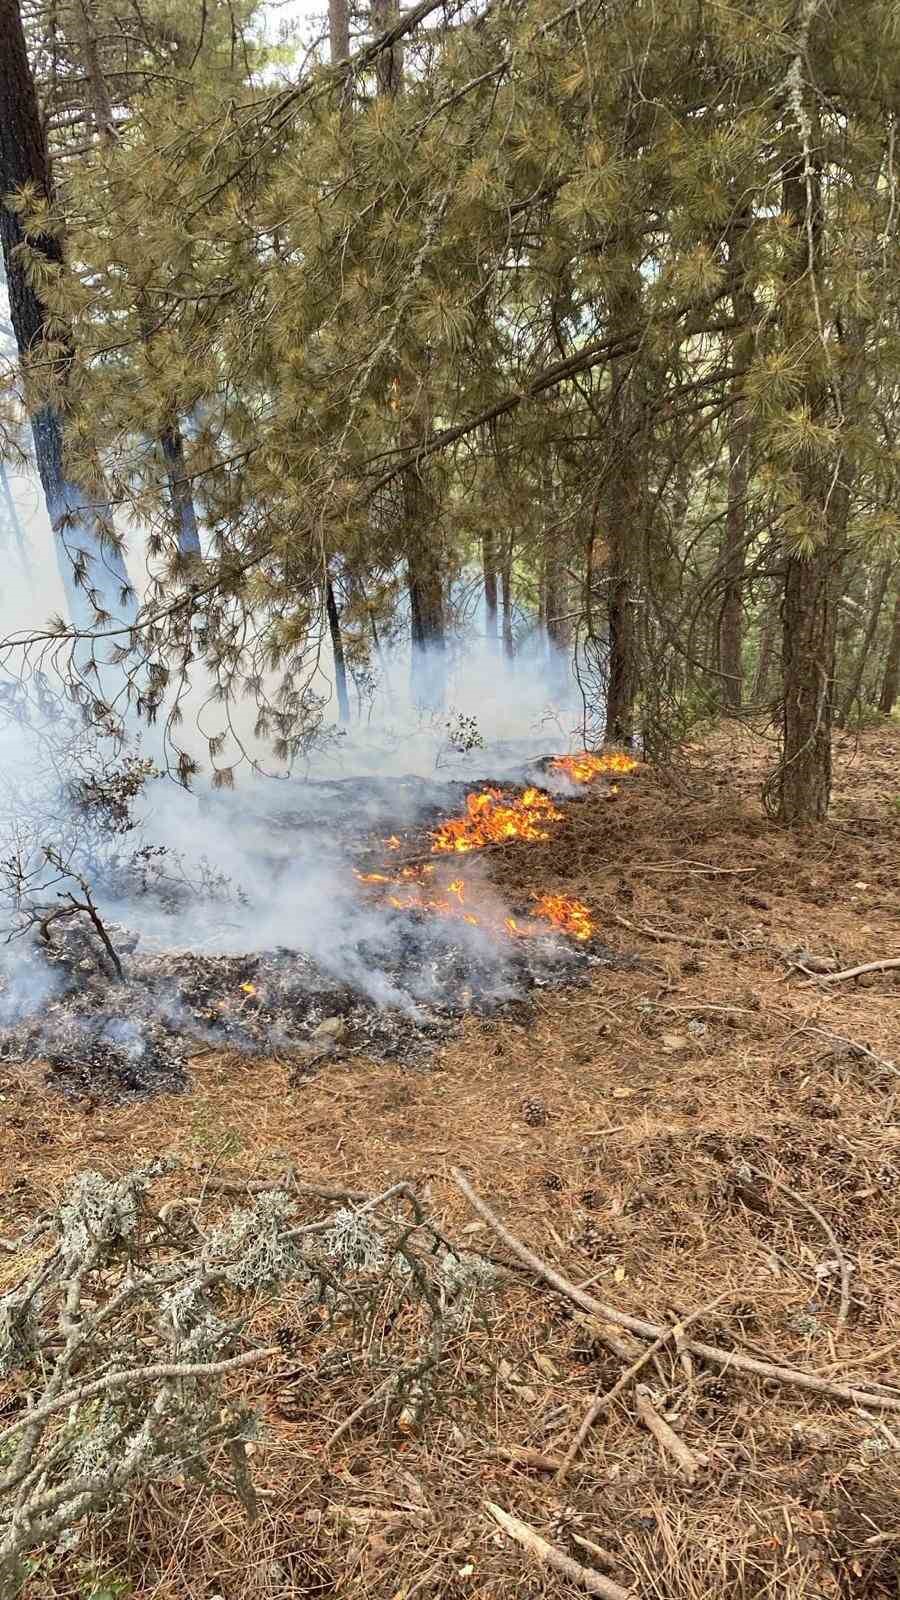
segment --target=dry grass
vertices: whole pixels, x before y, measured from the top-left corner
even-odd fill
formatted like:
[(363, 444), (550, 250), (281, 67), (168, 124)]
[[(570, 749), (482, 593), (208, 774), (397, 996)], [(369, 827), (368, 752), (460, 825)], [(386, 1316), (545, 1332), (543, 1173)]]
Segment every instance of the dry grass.
[[(781, 951), (835, 952), (844, 964), (899, 953), (900, 729), (880, 730), (838, 749), (835, 818), (803, 838), (786, 837), (761, 817), (756, 794), (767, 751), (740, 730), (719, 735), (664, 781), (645, 774), (622, 782), (619, 799), (574, 802), (553, 841), (503, 853), (491, 864), (496, 882), (514, 898), (538, 886), (582, 895), (596, 912), (607, 943), (644, 957), (644, 971), (596, 971), (589, 989), (544, 995), (528, 1020), (469, 1025), (423, 1070), (339, 1062), (292, 1090), (285, 1066), (221, 1055), (196, 1059), (191, 1094), (123, 1107), (75, 1106), (45, 1091), (40, 1075), (2, 1069), (0, 1233), (14, 1234), (74, 1169), (119, 1171), (163, 1149), (182, 1156), (197, 1194), (207, 1172), (273, 1173), (287, 1159), (305, 1173), (375, 1190), (406, 1176), (428, 1191), (449, 1232), (473, 1247), (493, 1247), (446, 1174), (457, 1163), (521, 1238), (621, 1309), (664, 1322), (724, 1295), (711, 1320), (691, 1332), (835, 1378), (900, 1385), (900, 1076), (827, 1040), (822, 1032), (858, 1041), (900, 1067), (897, 973), (827, 988), (800, 988)], [(555, 1297), (522, 1282), (493, 1305), (489, 1328), (473, 1327), (448, 1378), (447, 1404), (418, 1437), (383, 1437), (374, 1410), (327, 1460), (323, 1441), (362, 1396), (358, 1381), (314, 1375), (314, 1355), (289, 1385), (257, 1374), (247, 1385), (266, 1420), (257, 1460), (265, 1515), (251, 1531), (230, 1501), (185, 1486), (134, 1502), (129, 1525), (93, 1530), (91, 1561), (38, 1569), (27, 1598), (90, 1592), (91, 1581), (117, 1575), (142, 1600), (222, 1595), (227, 1600), (344, 1593), (392, 1600), (427, 1594), (493, 1600), (567, 1591), (566, 1581), (536, 1568), (483, 1514), (484, 1500), (496, 1501), (583, 1561), (574, 1533), (617, 1553), (613, 1576), (643, 1597), (896, 1597), (900, 1533), (900, 1431), (842, 1405), (742, 1377), (685, 1371), (668, 1353), (653, 1383), (682, 1439), (710, 1463), (689, 1486), (638, 1422), (628, 1393), (601, 1416), (561, 1493), (549, 1478), (497, 1459), (498, 1442), (563, 1454), (597, 1386), (613, 1385), (621, 1367)], [(742, 1163), (771, 1174), (817, 1206), (853, 1265), (849, 1322), (838, 1334), (839, 1277), (819, 1224), (781, 1192), (741, 1172)], [(529, 1096), (545, 1100), (547, 1125), (526, 1126), (521, 1104)], [(616, 918), (694, 943), (630, 932)]]

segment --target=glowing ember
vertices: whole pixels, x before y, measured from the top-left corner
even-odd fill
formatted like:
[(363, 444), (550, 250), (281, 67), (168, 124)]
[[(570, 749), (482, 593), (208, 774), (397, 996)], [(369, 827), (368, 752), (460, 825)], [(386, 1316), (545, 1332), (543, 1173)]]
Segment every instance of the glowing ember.
[(465, 816), (443, 822), (432, 834), (432, 851), (439, 853), (464, 853), (479, 849), (489, 844), (517, 840), (532, 842), (546, 840), (549, 836), (547, 824), (559, 821), (562, 815), (548, 795), (535, 788), (528, 788), (519, 796), (510, 796), (497, 789), (489, 789), (467, 796)]
[(578, 754), (556, 757), (551, 762), (552, 768), (567, 775), (572, 781), (580, 783), (590, 783), (600, 776), (612, 773), (625, 774), (635, 770), (639, 763), (632, 757), (623, 753), (612, 753), (599, 756), (584, 751)]

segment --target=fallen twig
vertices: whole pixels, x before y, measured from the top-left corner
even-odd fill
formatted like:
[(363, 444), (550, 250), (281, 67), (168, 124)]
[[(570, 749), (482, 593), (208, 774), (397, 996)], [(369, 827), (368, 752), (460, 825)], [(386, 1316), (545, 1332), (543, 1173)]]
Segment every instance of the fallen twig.
[(570, 1467), (595, 1421), (602, 1411), (629, 1386), (640, 1372), (667, 1343), (674, 1339), (682, 1350), (684, 1345), (683, 1333), (689, 1324), (713, 1310), (725, 1296), (721, 1295), (708, 1305), (695, 1311), (664, 1331), (628, 1368), (608, 1392), (594, 1398), (583, 1419), (557, 1472), (556, 1480), (559, 1484), (564, 1480)]
[(621, 1558), (613, 1552), (608, 1550), (583, 1536), (570, 1532), (569, 1536), (573, 1543), (586, 1550), (605, 1565), (614, 1568), (619, 1566)]
[(551, 1567), (582, 1588), (607, 1600), (632, 1600), (632, 1592), (591, 1569), (584, 1567), (541, 1537), (534, 1529), (491, 1502), (486, 1502), (486, 1509), (504, 1532), (543, 1564)]
[(365, 1202), (373, 1198), (369, 1192), (334, 1188), (307, 1183), (298, 1178), (294, 1169), (290, 1168), (279, 1176), (271, 1179), (259, 1178), (249, 1178), (242, 1180), (233, 1180), (211, 1177), (205, 1181), (204, 1187), (208, 1190), (236, 1195), (251, 1195), (273, 1191), (294, 1189), (298, 1192), (331, 1201)]
[(764, 1181), (769, 1182), (796, 1203), (816, 1220), (822, 1229), (832, 1249), (839, 1268), (841, 1285), (840, 1307), (835, 1332), (839, 1335), (843, 1330), (847, 1319), (850, 1302), (850, 1267), (832, 1227), (811, 1201), (781, 1181), (747, 1163), (747, 1169)]
[(347, 1416), (329, 1438), (325, 1446), (325, 1453), (330, 1452), (337, 1444), (351, 1429), (357, 1421), (394, 1387), (396, 1380), (395, 1375), (391, 1375), (386, 1379)]
[(702, 1464), (700, 1460), (678, 1436), (667, 1422), (656, 1410), (647, 1391), (639, 1387), (636, 1393), (636, 1404), (639, 1417), (656, 1439), (662, 1450), (670, 1454), (688, 1480), (692, 1482)]
[(630, 931), (661, 942), (674, 942), (696, 948), (703, 948), (708, 947), (717, 942), (707, 939), (700, 939), (684, 934), (654, 928), (648, 925), (634, 923), (615, 912), (614, 918), (616, 922)]
[(829, 984), (843, 981), (872, 972), (900, 969), (900, 957), (894, 957), (866, 963), (841, 971), (824, 974), (801, 984), (800, 987), (809, 987), (815, 984)]
[(692, 869), (705, 874), (727, 876), (752, 875), (760, 871), (760, 866), (736, 868), (725, 868), (693, 860), (686, 860), (669, 863), (643, 864), (637, 869), (641, 872), (681, 872), (686, 869)]
[[(474, 1191), (462, 1172), (452, 1167), (450, 1175), (478, 1214), (489, 1223), (502, 1241), (535, 1275), (593, 1316), (652, 1340), (660, 1338), (666, 1332), (661, 1326), (619, 1311), (581, 1290), (539, 1257), (507, 1230), (483, 1199)], [(718, 1367), (750, 1372), (763, 1377), (812, 1392), (823, 1394), (874, 1410), (900, 1411), (900, 1395), (888, 1395), (831, 1382), (797, 1368), (785, 1366), (692, 1340), (685, 1340), (682, 1348)]]

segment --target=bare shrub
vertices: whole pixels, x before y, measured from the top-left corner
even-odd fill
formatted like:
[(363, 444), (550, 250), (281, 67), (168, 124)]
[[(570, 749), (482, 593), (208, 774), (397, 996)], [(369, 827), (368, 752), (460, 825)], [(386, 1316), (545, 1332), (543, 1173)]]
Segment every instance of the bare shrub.
[[(17, 1386), (0, 1437), (0, 1600), (16, 1595), (30, 1553), (43, 1549), (71, 1550), (79, 1543), (79, 1524), (90, 1514), (114, 1515), (142, 1485), (190, 1475), (209, 1489), (235, 1493), (251, 1519), (256, 1516), (256, 1499), (246, 1448), (258, 1428), (234, 1378), (245, 1368), (270, 1362), (324, 1331), (339, 1350), (378, 1351), (373, 1397), (370, 1357), (358, 1357), (360, 1369), (370, 1368), (361, 1414), (375, 1397), (388, 1413), (418, 1414), (434, 1392), (447, 1339), (463, 1332), (477, 1295), (491, 1280), (488, 1264), (455, 1251), (425, 1216), (411, 1188), (402, 1184), (362, 1206), (344, 1200), (314, 1220), (300, 1221), (289, 1183), (259, 1192), (216, 1224), (200, 1229), (195, 1201), (151, 1206), (151, 1191), (176, 1165), (161, 1159), (118, 1180), (87, 1171), (72, 1181), (62, 1203), (13, 1248), (32, 1264), (20, 1283), (0, 1297), (0, 1379)], [(403, 1356), (389, 1357), (390, 1341), (371, 1338), (376, 1323), (403, 1310), (418, 1332)], [(294, 1334), (264, 1342), (250, 1330), (288, 1297)]]

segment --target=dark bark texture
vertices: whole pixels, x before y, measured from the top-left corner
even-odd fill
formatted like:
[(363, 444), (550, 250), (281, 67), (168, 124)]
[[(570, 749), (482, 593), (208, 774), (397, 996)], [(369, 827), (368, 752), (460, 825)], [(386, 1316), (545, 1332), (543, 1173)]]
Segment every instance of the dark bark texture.
[[(28, 186), (38, 198), (51, 199), (48, 155), (33, 76), (30, 67), (18, 0), (0, 0), (0, 232), (13, 330), (26, 374), (29, 361), (38, 357), (50, 329), (47, 309), (30, 281), (24, 258), (29, 249), (57, 269), (64, 259), (60, 240), (52, 234), (25, 235), (21, 218), (5, 200)], [(57, 562), (73, 625), (89, 630), (95, 624), (97, 611), (125, 617), (132, 611), (133, 597), (120, 549), (104, 534), (98, 518), (65, 470), (62, 400), (73, 351), (64, 342), (52, 372), (59, 398), (35, 404), (30, 414), (36, 459), (54, 539)], [(52, 330), (59, 346), (59, 329)]]
[(338, 706), (338, 716), (341, 724), (348, 724), (350, 720), (350, 710), (346, 666), (338, 609), (333, 585), (330, 577), (326, 583), (326, 606), (333, 656), (335, 675), (335, 687)]
[[(812, 552), (786, 551), (783, 602), (783, 685), (781, 761), (773, 782), (778, 819), (787, 826), (801, 826), (822, 820), (827, 815), (832, 784), (832, 737), (836, 628), (836, 600), (849, 505), (849, 483), (816, 456), (800, 462), (798, 476), (807, 519), (816, 539)], [(817, 319), (813, 318), (810, 299), (817, 287), (821, 261), (823, 224), (820, 174), (807, 171), (804, 156), (798, 152), (786, 167), (783, 185), (783, 212), (794, 232), (794, 262), (785, 294), (784, 325), (789, 348), (801, 350), (817, 338)], [(829, 383), (818, 369), (805, 378), (804, 401), (811, 420), (820, 421), (830, 415), (832, 400)]]
[(496, 542), (494, 532), (485, 532), (482, 538), (482, 559), (485, 612), (485, 628), (487, 638), (490, 644), (496, 647), (498, 635), (498, 587), (496, 557)]
[[(605, 469), (603, 499), (608, 550), (607, 575), (607, 614), (609, 638), (609, 656), (605, 738), (606, 743), (629, 745), (633, 740), (635, 709), (640, 680), (638, 656), (637, 604), (643, 533), (644, 490), (640, 438), (640, 397), (633, 362), (613, 362), (608, 436), (612, 452)], [(636, 285), (620, 291), (613, 309), (614, 325), (638, 316), (640, 295)]]
[[(723, 588), (718, 641), (718, 669), (721, 674), (723, 702), (728, 709), (739, 712), (743, 697), (743, 592), (747, 538), (747, 495), (749, 479), (752, 424), (744, 396), (745, 375), (753, 356), (755, 307), (753, 297), (742, 278), (732, 297), (735, 319), (744, 330), (735, 342), (735, 377), (733, 381), (734, 405), (731, 416), (728, 445), (729, 456), (726, 518), (720, 554), (723, 573)], [(740, 274), (743, 268), (750, 218), (745, 213), (733, 225), (729, 242), (729, 259)]]
[(515, 654), (515, 645), (513, 625), (513, 547), (512, 536), (508, 537), (504, 550), (500, 574), (503, 655), (511, 661)]
[(201, 557), (201, 546), (195, 506), (186, 469), (182, 435), (176, 423), (161, 432), (160, 442), (164, 458), (176, 536), (180, 555), (189, 557)]

